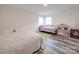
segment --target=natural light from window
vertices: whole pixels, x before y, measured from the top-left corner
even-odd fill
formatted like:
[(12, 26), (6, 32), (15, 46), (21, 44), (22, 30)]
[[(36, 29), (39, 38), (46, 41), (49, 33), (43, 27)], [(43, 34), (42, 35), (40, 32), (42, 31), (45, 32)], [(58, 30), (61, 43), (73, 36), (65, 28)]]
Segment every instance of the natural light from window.
[(39, 26), (42, 25), (44, 25), (44, 21), (43, 17), (39, 17)]
[(39, 26), (42, 25), (52, 25), (52, 17), (39, 17)]
[(45, 20), (45, 24), (48, 25), (52, 25), (52, 17), (46, 17)]

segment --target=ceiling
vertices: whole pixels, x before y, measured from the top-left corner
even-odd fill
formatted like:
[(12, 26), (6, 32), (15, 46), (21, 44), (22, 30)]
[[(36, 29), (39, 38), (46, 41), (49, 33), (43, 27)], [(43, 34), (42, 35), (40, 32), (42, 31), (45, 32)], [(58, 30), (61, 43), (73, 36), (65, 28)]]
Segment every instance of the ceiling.
[(43, 4), (14, 4), (16, 5), (12, 5), (10, 6), (15, 6), (15, 7), (23, 9), (27, 11), (28, 12), (34, 13), (34, 14), (47, 16), (50, 15), (63, 12), (69, 12), (73, 11), (71, 12), (78, 11), (79, 11), (79, 5), (77, 4), (49, 4), (46, 6), (41, 5)]

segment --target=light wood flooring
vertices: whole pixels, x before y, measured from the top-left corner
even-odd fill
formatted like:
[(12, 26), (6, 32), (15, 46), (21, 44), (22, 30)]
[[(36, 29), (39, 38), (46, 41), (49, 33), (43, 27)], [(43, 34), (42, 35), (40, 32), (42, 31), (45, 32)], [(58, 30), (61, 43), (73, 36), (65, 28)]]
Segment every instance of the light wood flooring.
[(52, 35), (48, 35), (50, 36), (45, 40), (43, 40), (42, 47), (42, 49), (41, 49), (34, 54), (78, 54), (79, 52), (79, 39), (76, 39), (68, 37), (55, 35), (56, 36)]

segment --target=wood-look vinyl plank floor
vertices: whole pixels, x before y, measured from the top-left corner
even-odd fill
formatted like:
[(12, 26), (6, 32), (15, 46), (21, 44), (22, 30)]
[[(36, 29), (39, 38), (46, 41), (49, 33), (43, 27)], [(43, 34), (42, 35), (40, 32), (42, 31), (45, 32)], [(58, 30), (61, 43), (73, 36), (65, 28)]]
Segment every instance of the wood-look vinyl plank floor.
[(43, 40), (42, 48), (43, 49), (41, 49), (34, 54), (78, 54), (79, 52), (79, 39), (75, 39), (73, 38), (60, 36), (56, 35), (57, 36), (51, 35), (50, 34), (49, 38), (47, 38), (44, 42)]

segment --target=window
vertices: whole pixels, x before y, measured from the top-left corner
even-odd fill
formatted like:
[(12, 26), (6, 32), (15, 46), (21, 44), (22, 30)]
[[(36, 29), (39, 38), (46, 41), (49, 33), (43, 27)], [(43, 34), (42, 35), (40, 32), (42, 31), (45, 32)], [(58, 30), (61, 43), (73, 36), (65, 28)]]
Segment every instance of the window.
[(43, 17), (39, 17), (39, 26), (42, 25), (44, 25), (44, 21)]
[(52, 25), (52, 17), (46, 17), (45, 22), (46, 25)]
[(39, 17), (39, 26), (42, 25), (52, 25), (52, 17)]

